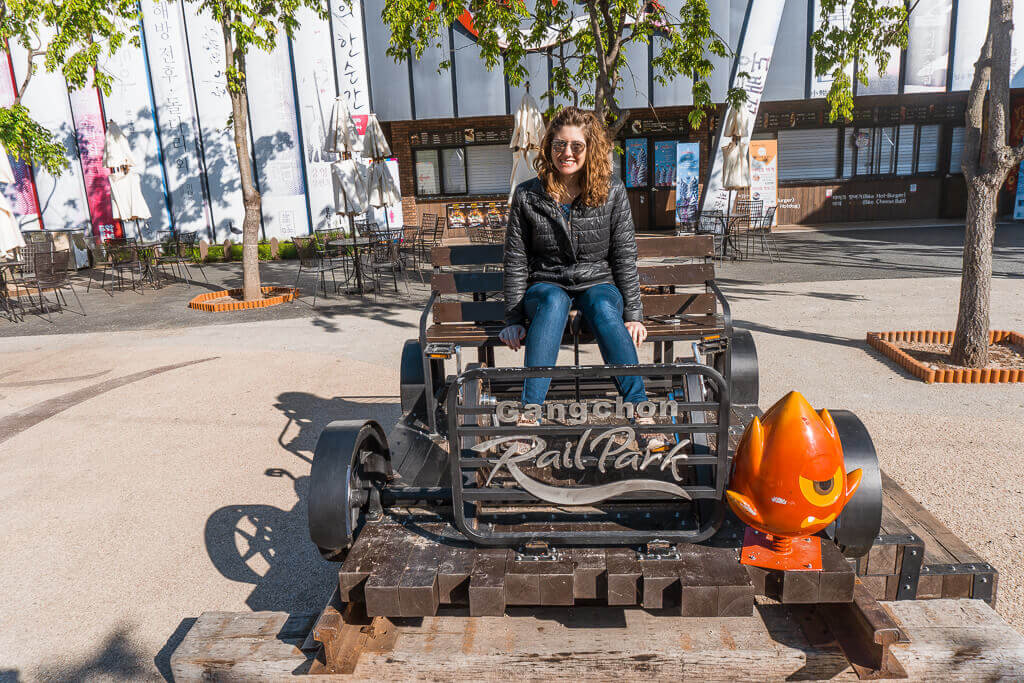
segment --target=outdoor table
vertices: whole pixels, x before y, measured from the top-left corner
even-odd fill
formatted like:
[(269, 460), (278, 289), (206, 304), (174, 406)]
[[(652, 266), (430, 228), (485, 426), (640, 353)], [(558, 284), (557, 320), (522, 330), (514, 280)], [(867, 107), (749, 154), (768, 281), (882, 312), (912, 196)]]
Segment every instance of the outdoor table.
[[(365, 236), (357, 237), (338, 238), (327, 242), (328, 246), (339, 248), (354, 247), (354, 272), (356, 279), (356, 287), (346, 290), (346, 293), (363, 294), (367, 291), (369, 291), (365, 284), (363, 276), (359, 253), (374, 244), (377, 240)], [(348, 279), (352, 279), (350, 274)]]
[(735, 227), (738, 220), (750, 218), (747, 214), (732, 214), (728, 215), (722, 214), (719, 219), (723, 227), (723, 236), (722, 253), (724, 258), (728, 248), (733, 250), (732, 260), (740, 259), (743, 253), (734, 240), (736, 233)]
[(9, 300), (6, 278), (6, 272), (11, 269), (24, 266), (26, 262), (19, 260), (0, 260), (0, 301), (3, 305), (4, 309), (10, 313), (12, 321), (17, 322), (17, 316), (14, 311), (14, 307)]
[(157, 288), (156, 274), (154, 265), (158, 250), (163, 247), (165, 243), (160, 241), (153, 241), (149, 242), (138, 242), (137, 245), (140, 257), (144, 259), (145, 265), (145, 270), (143, 275), (143, 279), (149, 279), (154, 288)]

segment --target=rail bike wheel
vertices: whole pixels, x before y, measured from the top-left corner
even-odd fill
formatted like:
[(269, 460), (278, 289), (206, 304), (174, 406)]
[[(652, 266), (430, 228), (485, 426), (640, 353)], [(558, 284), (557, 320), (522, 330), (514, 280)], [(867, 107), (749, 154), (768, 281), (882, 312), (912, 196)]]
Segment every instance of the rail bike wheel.
[(379, 508), (379, 492), (377, 485), (383, 484), (392, 474), (387, 438), (376, 421), (333, 421), (323, 431), (318, 440), (311, 469), (308, 505), (308, 520), (310, 536), (324, 558), (333, 561), (342, 561), (353, 543), (366, 518), (366, 514), (374, 507)]
[(865, 426), (853, 412), (845, 410), (829, 410), (837, 428), (843, 449), (845, 468), (847, 472), (860, 468), (862, 472), (861, 483), (835, 523), (826, 529), (826, 533), (842, 550), (846, 557), (861, 557), (869, 551), (879, 533), (883, 506), (881, 474), (873, 442)]
[(755, 342), (749, 331), (737, 329), (729, 340), (731, 355), (731, 369), (726, 367), (726, 353), (721, 353), (715, 356), (713, 363), (713, 368), (725, 377), (730, 386), (730, 403), (735, 404), (743, 404), (756, 405), (759, 398), (759, 381), (758, 360)]

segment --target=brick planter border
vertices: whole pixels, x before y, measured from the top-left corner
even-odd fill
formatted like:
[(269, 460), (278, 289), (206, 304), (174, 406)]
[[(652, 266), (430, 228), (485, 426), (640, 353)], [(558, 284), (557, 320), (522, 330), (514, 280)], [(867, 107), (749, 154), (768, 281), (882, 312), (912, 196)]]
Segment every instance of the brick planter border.
[(299, 294), (299, 290), (287, 287), (268, 286), (260, 288), (264, 294), (277, 295), (268, 297), (255, 301), (238, 301), (218, 303), (207, 303), (211, 300), (222, 298), (226, 296), (239, 296), (244, 290), (240, 288), (210, 292), (198, 295), (189, 302), (188, 306), (195, 310), (210, 312), (223, 312), (267, 307), (293, 301)]
[[(867, 332), (867, 343), (903, 368), (911, 374), (927, 383), (1024, 383), (1024, 369), (1003, 369), (995, 368), (973, 369), (932, 369), (926, 364), (915, 359), (897, 346), (895, 342), (917, 342), (943, 344), (950, 344), (955, 336), (953, 331), (918, 330), (911, 331)], [(999, 330), (989, 330), (989, 345), (1005, 339), (1024, 348), (1024, 336), (1016, 332)]]

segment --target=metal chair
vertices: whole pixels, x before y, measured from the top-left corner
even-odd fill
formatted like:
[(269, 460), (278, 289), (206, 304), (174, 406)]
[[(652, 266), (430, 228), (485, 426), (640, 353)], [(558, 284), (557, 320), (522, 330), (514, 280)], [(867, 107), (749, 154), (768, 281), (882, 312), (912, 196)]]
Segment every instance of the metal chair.
[(408, 293), (409, 289), (408, 280), (402, 263), (397, 244), (390, 241), (374, 241), (366, 251), (361, 255), (363, 272), (372, 276), (375, 281), (374, 293), (375, 301), (380, 288), (380, 276), (388, 273), (392, 274), (396, 293), (399, 292), (397, 275), (401, 272)]
[(143, 289), (143, 279), (145, 275), (146, 262), (144, 262), (135, 238), (123, 238), (104, 240), (104, 249), (110, 261), (110, 269), (116, 272), (119, 285), (123, 290), (124, 282), (124, 274), (127, 270), (131, 278), (133, 292), (138, 287), (140, 295), (144, 294)]
[[(323, 290), (325, 298), (327, 296), (326, 283), (326, 274), (330, 272), (336, 291), (337, 289), (337, 280), (334, 273), (341, 265), (326, 257), (319, 247), (315, 239), (311, 237), (293, 237), (293, 243), (295, 244), (299, 260), (299, 267), (296, 277), (294, 287), (298, 289), (301, 274), (304, 270), (311, 272), (319, 278), (319, 285)], [(313, 306), (315, 309), (317, 294), (317, 284), (314, 284)]]
[(444, 224), (436, 214), (425, 213), (422, 215), (421, 228), (419, 236), (418, 247), (420, 251), (420, 262), (430, 263), (430, 251), (433, 247), (441, 245), (444, 228)]
[[(772, 233), (772, 228), (776, 211), (776, 206), (770, 206), (764, 214), (756, 227), (751, 228), (747, 234), (748, 238), (747, 251), (749, 256), (750, 248), (750, 242), (756, 237), (760, 239), (761, 250), (769, 255), (770, 260), (773, 264), (777, 255), (781, 262), (782, 259)], [(775, 257), (772, 253), (773, 248), (775, 252)]]
[[(100, 286), (102, 290), (106, 291), (104, 285), (107, 273), (112, 267), (112, 262), (107, 254), (105, 247), (103, 243), (94, 238), (87, 238), (82, 235), (76, 235), (76, 247), (87, 250), (90, 256), (90, 269), (89, 280), (87, 286), (87, 292), (91, 290), (91, 285), (94, 280), (96, 271), (98, 270), (102, 271), (102, 276)], [(112, 290), (109, 295), (113, 296)]]
[(403, 236), (399, 246), (399, 257), (402, 261), (403, 267), (407, 269), (411, 265), (412, 269), (416, 271), (422, 283), (424, 282), (422, 271), (420, 269), (419, 250), (417, 246), (421, 231), (421, 226), (406, 226), (403, 230)]
[(61, 314), (68, 303), (60, 290), (66, 288), (70, 289), (76, 300), (83, 316), (86, 314), (70, 279), (68, 268), (70, 256), (69, 249), (58, 251), (42, 252), (34, 254), (34, 273), (30, 283), (39, 297), (40, 309), (48, 321), (53, 322), (49, 316), (49, 303), (44, 294), (44, 290), (53, 290), (58, 310)]
[(720, 258), (724, 258), (724, 239), (727, 219), (721, 211), (710, 210), (701, 212), (697, 224), (697, 234), (707, 234), (712, 235), (714, 242), (714, 252)]
[[(191, 274), (189, 264), (192, 260), (193, 254), (198, 241), (198, 236), (196, 232), (176, 233), (168, 232), (157, 233), (159, 237), (167, 237), (156, 259), (156, 266), (162, 269), (163, 266), (170, 266), (177, 269), (179, 279), (184, 279), (187, 287), (190, 287)], [(202, 261), (198, 261), (198, 266), (206, 282), (209, 282)], [(184, 270), (185, 277), (181, 277)]]

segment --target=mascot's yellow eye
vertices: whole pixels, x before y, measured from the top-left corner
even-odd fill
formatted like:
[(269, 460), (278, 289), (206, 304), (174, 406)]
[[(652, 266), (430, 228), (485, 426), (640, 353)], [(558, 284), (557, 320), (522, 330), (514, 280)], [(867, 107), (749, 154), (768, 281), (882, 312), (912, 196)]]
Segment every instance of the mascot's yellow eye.
[(819, 507), (826, 507), (836, 503), (843, 489), (843, 469), (839, 467), (831, 479), (819, 481), (808, 479), (802, 476), (799, 477), (799, 484), (801, 491), (807, 500), (812, 504)]

